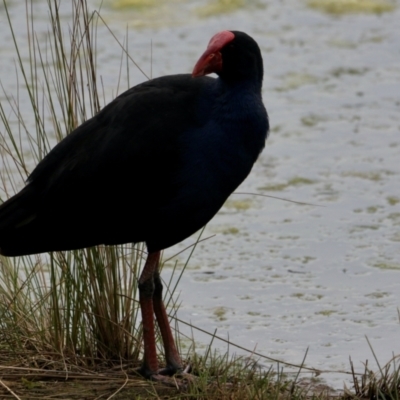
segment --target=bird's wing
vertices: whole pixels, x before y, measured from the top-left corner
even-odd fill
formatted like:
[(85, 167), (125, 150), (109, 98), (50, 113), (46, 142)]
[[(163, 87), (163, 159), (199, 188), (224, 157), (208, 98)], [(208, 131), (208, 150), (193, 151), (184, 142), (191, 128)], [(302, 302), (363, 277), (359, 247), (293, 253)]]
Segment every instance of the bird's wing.
[(36, 195), (35, 212), (40, 211), (48, 214), (50, 209), (56, 213), (55, 204), (64, 209), (74, 211), (81, 209), (92, 210), (92, 204), (96, 200), (99, 209), (108, 205), (117, 207), (116, 199), (125, 197), (137, 187), (142, 191), (130, 199), (132, 207), (146, 205), (150, 196), (148, 192), (158, 186), (158, 192), (170, 190), (166, 184), (171, 182), (171, 177), (181, 168), (179, 156), (182, 151), (180, 138), (205, 123), (207, 118), (198, 116), (197, 105), (202, 97), (202, 91), (214, 80), (210, 78), (193, 78), (189, 75), (175, 75), (155, 79), (136, 86), (120, 95), (92, 118), (82, 124), (57, 145), (50, 152), (37, 166), (28, 178), (28, 185), (36, 189), (29, 191), (30, 196)]
[(54, 186), (64, 185), (66, 180), (104, 179), (115, 175), (130, 176), (134, 174), (146, 173), (143, 168), (154, 164), (155, 159), (163, 155), (168, 156), (168, 151), (179, 151), (179, 136), (207, 122), (198, 117), (196, 106), (205, 82), (209, 82), (210, 78), (193, 79), (188, 75), (174, 75), (160, 78), (138, 85), (123, 93), (92, 118), (81, 125), (56, 146), (39, 164), (28, 178), (28, 181), (49, 191)]
[[(140, 241), (146, 225), (146, 216), (162, 203), (170, 201), (175, 195), (174, 177), (182, 168), (182, 136), (186, 139), (192, 129), (196, 129), (206, 122), (204, 115), (200, 118), (197, 111), (197, 106), (202, 90), (214, 80), (210, 78), (193, 78), (189, 75), (176, 75), (152, 80), (136, 86), (122, 94), (97, 114), (73, 131), (62, 141), (41, 161), (28, 178), (28, 184), (21, 192), (0, 206), (0, 251), (9, 255), (19, 255), (47, 251), (87, 247), (98, 243)], [(74, 231), (72, 237), (68, 232)], [(116, 230), (121, 232), (119, 237)]]

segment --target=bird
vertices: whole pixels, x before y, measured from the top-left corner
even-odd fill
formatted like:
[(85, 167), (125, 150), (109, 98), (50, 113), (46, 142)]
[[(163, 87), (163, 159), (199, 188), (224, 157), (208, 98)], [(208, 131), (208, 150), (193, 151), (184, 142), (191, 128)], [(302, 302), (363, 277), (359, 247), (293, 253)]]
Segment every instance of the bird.
[[(0, 206), (0, 255), (11, 257), (58, 251), (75, 250), (94, 246), (144, 242), (147, 248), (147, 257), (138, 281), (139, 297), (142, 318), (144, 350), (143, 359), (139, 372), (147, 379), (160, 380), (182, 370), (183, 364), (172, 335), (167, 312), (162, 300), (162, 285), (159, 268), (161, 251), (180, 242), (199, 230), (211, 220), (227, 199), (249, 174), (265, 145), (269, 130), (268, 114), (262, 100), (263, 60), (259, 46), (253, 38), (244, 32), (225, 30), (214, 35), (190, 74), (169, 75), (148, 80), (127, 90), (71, 132), (52, 149), (31, 172), (23, 189)], [(160, 368), (156, 351), (155, 322), (159, 327), (164, 348), (166, 367)]]

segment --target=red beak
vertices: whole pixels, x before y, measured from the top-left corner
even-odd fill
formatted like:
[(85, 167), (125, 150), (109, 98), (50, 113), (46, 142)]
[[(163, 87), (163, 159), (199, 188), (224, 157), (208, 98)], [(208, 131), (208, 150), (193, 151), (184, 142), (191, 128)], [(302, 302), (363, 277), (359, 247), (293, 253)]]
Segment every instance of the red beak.
[(192, 77), (198, 77), (206, 75), (214, 72), (217, 73), (222, 70), (222, 54), (218, 51), (214, 52), (210, 52), (207, 50), (200, 58), (196, 64), (194, 68), (192, 73)]
[(222, 60), (222, 56), (220, 52), (222, 48), (232, 41), (235, 37), (233, 33), (229, 31), (222, 31), (213, 36), (210, 41), (206, 50), (197, 62), (194, 68), (192, 73), (192, 77), (198, 77), (206, 75), (214, 72), (217, 73), (221, 71), (223, 66)]

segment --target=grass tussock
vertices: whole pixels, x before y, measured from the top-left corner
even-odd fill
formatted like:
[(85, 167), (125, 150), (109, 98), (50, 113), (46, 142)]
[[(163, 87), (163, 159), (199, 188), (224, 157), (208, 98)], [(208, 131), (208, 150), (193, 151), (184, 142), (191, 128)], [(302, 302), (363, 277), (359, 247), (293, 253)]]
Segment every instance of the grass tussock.
[[(0, 259), (0, 330), (1, 347), (17, 354), (36, 350), (40, 354), (53, 354), (55, 365), (60, 360), (79, 366), (89, 367), (105, 360), (116, 360), (125, 359), (133, 361), (138, 358), (140, 349), (138, 342), (141, 336), (136, 303), (136, 279), (142, 258), (142, 246), (104, 246), (70, 252), (63, 252), (39, 256)], [(39, 40), (34, 28), (34, 11), (33, 2), (27, 8), (27, 32), (29, 53), (28, 58), (20, 53), (6, 1), (4, 5), (16, 51), (19, 70), (17, 79), (26, 89), (30, 110), (22, 109), (19, 103), (19, 94), (5, 94), (6, 101), (0, 104), (0, 116), (2, 127), (0, 132), (1, 148), (3, 200), (19, 189), (33, 167), (43, 158), (55, 143), (100, 109), (94, 50), (93, 32), (98, 22), (97, 14), (89, 14), (86, 3), (77, 0), (72, 3), (73, 19), (69, 32), (62, 28), (59, 16), (59, 4), (49, 1), (49, 30), (45, 40)], [(26, 113), (33, 115), (33, 120), (26, 121), (24, 117)]]
[[(315, 385), (297, 385), (301, 371), (313, 376), (317, 372), (301, 366), (294, 377), (262, 367), (257, 360), (262, 356), (251, 352), (248, 359), (213, 353), (211, 347), (216, 335), (212, 335), (209, 349), (201, 356), (195, 353), (194, 343), (187, 351), (186, 357), (193, 375), (172, 377), (169, 385), (146, 381), (135, 373), (142, 357), (142, 331), (137, 299), (137, 282), (145, 250), (140, 244), (108, 247), (102, 246), (82, 250), (27, 257), (11, 258), (0, 257), (0, 399), (160, 399), (289, 399), (327, 398), (330, 392), (323, 387), (317, 390)], [(35, 28), (35, 0), (26, 0), (26, 36), (28, 43), (18, 43), (6, 1), (2, 0), (3, 9), (15, 48), (17, 86), (11, 95), (3, 90), (0, 103), (0, 197), (2, 202), (19, 190), (34, 167), (54, 145), (85, 120), (98, 112), (105, 100), (101, 100), (96, 55), (98, 25), (103, 22), (98, 13), (89, 11), (85, 0), (72, 0), (71, 5), (71, 20), (63, 24), (60, 15), (60, 2), (48, 1), (48, 31), (38, 33)], [(366, 368), (365, 378), (360, 378), (354, 373), (355, 391), (346, 393), (346, 397), (399, 400), (399, 370), (397, 366), (394, 371), (384, 368), (379, 378), (374, 378)], [(164, 300), (173, 320), (177, 307), (173, 294), (177, 285), (167, 285)], [(125, 48), (117, 41), (121, 49), (121, 66), (131, 60)], [(178, 281), (184, 269), (173, 268)], [(179, 337), (179, 327), (176, 323), (176, 332)]]
[(357, 376), (354, 371), (353, 363), (351, 361), (351, 369), (353, 373), (353, 381), (354, 387), (350, 390), (345, 387), (344, 396), (346, 400), (357, 398), (359, 399), (378, 400), (378, 399), (385, 400), (395, 400), (399, 399), (400, 391), (400, 370), (399, 357), (395, 357), (388, 363), (382, 367), (379, 366), (379, 372), (373, 372), (368, 367), (368, 363), (366, 363), (364, 372), (361, 376)]

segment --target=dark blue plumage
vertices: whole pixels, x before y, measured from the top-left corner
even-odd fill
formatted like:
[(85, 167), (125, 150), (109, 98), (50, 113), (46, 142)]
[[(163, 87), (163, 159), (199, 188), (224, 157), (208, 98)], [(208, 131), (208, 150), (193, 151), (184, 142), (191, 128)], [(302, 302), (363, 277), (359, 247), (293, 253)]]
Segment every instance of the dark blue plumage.
[[(145, 267), (150, 276), (157, 275), (158, 256), (150, 257), (161, 250), (177, 243), (194, 233), (211, 220), (229, 196), (247, 176), (264, 146), (269, 127), (267, 114), (262, 102), (261, 92), (263, 69), (261, 53), (255, 41), (243, 32), (223, 31), (213, 37), (206, 51), (196, 65), (193, 74), (166, 76), (137, 85), (119, 96), (95, 116), (74, 130), (49, 153), (32, 172), (24, 189), (0, 206), (0, 254), (14, 256), (61, 250), (70, 250), (102, 244), (110, 245), (131, 242), (146, 242), (150, 255)], [(150, 378), (158, 375), (151, 349), (146, 351), (142, 373)], [(181, 366), (176, 350), (172, 349), (172, 355), (167, 355), (167, 369), (173, 372)], [(154, 305), (157, 320), (162, 325), (167, 317)], [(164, 332), (163, 336), (165, 348), (169, 346), (169, 332)], [(203, 76), (212, 72), (218, 73), (217, 79)], [(147, 281), (144, 271), (140, 282), (141, 288)], [(144, 321), (146, 304), (141, 306)]]
[(251, 58), (241, 61), (243, 78), (226, 80), (186, 75), (167, 76), (151, 80), (132, 88), (118, 97), (97, 115), (80, 126), (50, 152), (31, 174), (25, 189), (0, 207), (0, 246), (2, 254), (13, 256), (58, 250), (68, 250), (96, 245), (145, 241), (150, 251), (156, 251), (173, 245), (197, 231), (215, 215), (226, 199), (247, 176), (264, 145), (268, 127), (267, 115), (261, 100), (261, 74)]

